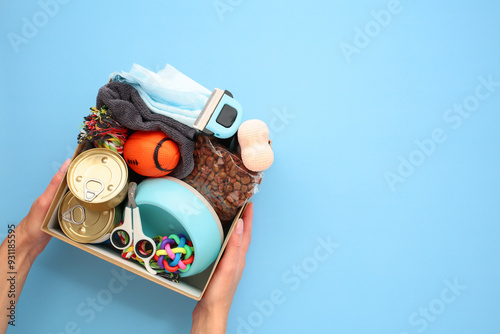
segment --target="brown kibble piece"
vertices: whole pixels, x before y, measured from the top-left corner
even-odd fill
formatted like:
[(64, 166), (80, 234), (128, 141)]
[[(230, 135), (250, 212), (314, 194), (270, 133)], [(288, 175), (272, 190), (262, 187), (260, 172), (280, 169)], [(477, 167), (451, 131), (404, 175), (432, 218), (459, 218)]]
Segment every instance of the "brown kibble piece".
[(246, 185), (250, 183), (251, 179), (248, 175), (244, 175), (241, 179), (241, 182)]

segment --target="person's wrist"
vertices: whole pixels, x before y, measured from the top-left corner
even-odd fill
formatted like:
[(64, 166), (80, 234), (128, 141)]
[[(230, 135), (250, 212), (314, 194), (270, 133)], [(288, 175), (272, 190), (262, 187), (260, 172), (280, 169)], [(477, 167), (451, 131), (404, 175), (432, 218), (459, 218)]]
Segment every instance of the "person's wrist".
[(15, 257), (14, 259), (15, 263), (11, 268), (9, 265), (9, 271), (15, 271), (18, 275), (22, 275), (28, 272), (30, 269), (36, 256), (34, 258), (30, 253), (28, 247), (26, 247), (27, 241), (24, 233), (17, 228), (12, 234), (15, 237), (11, 238), (5, 238), (1, 245), (1, 252)]
[(29, 264), (31, 266), (38, 255), (32, 251), (32, 247), (29, 240), (30, 239), (28, 235), (21, 225), (19, 225), (19, 228), (16, 228), (16, 257), (23, 263)]
[(16, 236), (16, 257), (23, 260), (23, 261), (31, 266), (50, 239), (50, 235), (43, 233), (40, 230), (40, 235), (36, 236), (37, 237), (31, 235), (25, 225), (27, 223), (24, 219), (17, 227), (15, 230)]
[(208, 307), (199, 302), (196, 306), (193, 312), (193, 327), (192, 334), (197, 333), (206, 333), (206, 329), (210, 329), (210, 333), (225, 333), (229, 311), (223, 307)]
[(195, 311), (201, 313), (199, 314), (216, 315), (227, 315), (229, 314), (230, 306), (216, 305), (207, 305), (202, 302), (204, 301), (199, 301), (195, 308)]

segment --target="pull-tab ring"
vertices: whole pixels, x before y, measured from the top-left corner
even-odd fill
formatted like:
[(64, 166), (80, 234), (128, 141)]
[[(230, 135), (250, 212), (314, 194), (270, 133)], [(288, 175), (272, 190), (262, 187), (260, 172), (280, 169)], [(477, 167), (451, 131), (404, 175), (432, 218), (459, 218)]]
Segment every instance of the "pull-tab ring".
[[(63, 213), (62, 216), (63, 220), (76, 225), (82, 224), (85, 220), (85, 209), (80, 205), (76, 205), (74, 206)], [(78, 222), (74, 220), (74, 210), (76, 209), (80, 209), (82, 214), (80, 215), (82, 216), (80, 221), (78, 221)]]
[[(88, 179), (84, 184), (84, 196), (85, 200), (89, 202), (95, 199), (104, 189), (104, 184), (100, 180), (94, 179)], [(99, 184), (100, 184), (101, 188), (97, 191), (92, 191), (87, 188), (87, 184), (90, 182), (95, 182)]]

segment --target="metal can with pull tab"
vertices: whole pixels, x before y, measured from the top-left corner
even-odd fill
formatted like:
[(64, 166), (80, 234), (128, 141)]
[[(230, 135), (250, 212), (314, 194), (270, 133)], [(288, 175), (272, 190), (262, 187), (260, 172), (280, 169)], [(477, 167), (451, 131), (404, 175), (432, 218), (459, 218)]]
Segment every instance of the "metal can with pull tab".
[(100, 243), (108, 240), (113, 229), (119, 225), (122, 214), (118, 207), (103, 211), (94, 211), (82, 206), (80, 201), (69, 191), (65, 195), (58, 210), (58, 214), (59, 224), (62, 230), (67, 237), (79, 243)]
[(94, 211), (104, 211), (112, 209), (121, 203), (127, 195), (128, 171), (126, 163), (122, 157), (117, 153), (105, 148), (94, 148), (86, 151), (77, 156), (68, 168), (67, 177), (68, 186), (70, 190), (76, 198), (84, 207)]

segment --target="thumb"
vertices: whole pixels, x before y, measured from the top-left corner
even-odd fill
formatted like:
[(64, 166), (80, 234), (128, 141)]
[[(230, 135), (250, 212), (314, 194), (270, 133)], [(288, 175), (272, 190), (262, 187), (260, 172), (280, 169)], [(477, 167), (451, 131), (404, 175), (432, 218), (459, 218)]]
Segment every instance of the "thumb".
[(239, 218), (237, 222), (233, 232), (229, 239), (228, 244), (225, 251), (227, 256), (227, 253), (229, 253), (228, 257), (232, 257), (233, 253), (237, 253), (240, 248), (242, 244), (243, 236), (244, 223), (243, 219)]
[(70, 163), (70, 159), (67, 159), (61, 166), (58, 171), (53, 177), (50, 182), (43, 194), (38, 197), (31, 208), (29, 214), (38, 217), (44, 217), (47, 212), (59, 186), (64, 177), (66, 171)]

